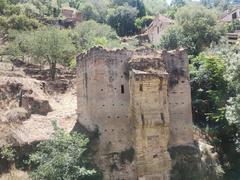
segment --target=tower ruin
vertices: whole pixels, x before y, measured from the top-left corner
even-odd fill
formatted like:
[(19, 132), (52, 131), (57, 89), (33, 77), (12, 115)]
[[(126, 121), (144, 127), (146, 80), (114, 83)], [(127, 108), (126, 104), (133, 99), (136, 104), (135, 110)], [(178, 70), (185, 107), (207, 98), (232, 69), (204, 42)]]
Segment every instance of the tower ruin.
[(193, 145), (193, 141), (191, 97), (191, 90), (189, 81), (188, 60), (186, 51), (182, 49), (171, 51), (156, 51), (152, 49), (141, 49), (133, 51), (123, 49), (119, 50), (109, 50), (98, 47), (94, 47), (84, 54), (80, 54), (77, 58), (77, 96), (78, 108), (77, 110), (79, 123), (90, 131), (98, 130), (100, 134), (99, 137), (98, 152), (96, 156), (96, 161), (100, 168), (104, 169), (104, 179), (109, 180), (130, 180), (168, 180), (171, 167), (171, 159), (168, 150), (170, 147)]

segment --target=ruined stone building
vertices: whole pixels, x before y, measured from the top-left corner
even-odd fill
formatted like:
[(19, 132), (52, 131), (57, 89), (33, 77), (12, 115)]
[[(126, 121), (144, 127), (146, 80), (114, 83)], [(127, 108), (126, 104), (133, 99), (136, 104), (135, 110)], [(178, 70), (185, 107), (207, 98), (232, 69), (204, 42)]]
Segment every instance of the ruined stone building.
[(146, 32), (151, 43), (155, 45), (158, 45), (160, 42), (161, 37), (169, 26), (175, 23), (174, 22), (172, 19), (170, 19), (162, 15), (159, 15), (155, 17), (155, 18), (149, 26), (146, 31)]
[(229, 10), (224, 12), (224, 13), (220, 19), (220, 21), (225, 23), (234, 21), (235, 20), (240, 20), (240, 7), (238, 6), (234, 8), (230, 11)]
[(104, 170), (104, 179), (109, 180), (166, 180), (170, 179), (170, 172), (172, 168), (172, 162), (169, 151), (172, 147), (185, 146), (191, 146), (193, 142), (191, 99), (188, 66), (188, 59), (185, 50), (181, 49), (173, 51), (155, 51), (151, 49), (141, 49), (134, 51), (124, 49), (120, 50), (107, 50), (100, 47), (95, 47), (77, 57), (77, 83), (78, 119), (81, 124), (90, 131), (94, 131), (98, 130), (99, 136), (98, 151), (96, 155), (96, 161), (99, 167)]
[(62, 8), (61, 13), (61, 15), (66, 19), (64, 20), (70, 21), (81, 22), (82, 20), (82, 16), (80, 12), (73, 8), (65, 7), (66, 8)]

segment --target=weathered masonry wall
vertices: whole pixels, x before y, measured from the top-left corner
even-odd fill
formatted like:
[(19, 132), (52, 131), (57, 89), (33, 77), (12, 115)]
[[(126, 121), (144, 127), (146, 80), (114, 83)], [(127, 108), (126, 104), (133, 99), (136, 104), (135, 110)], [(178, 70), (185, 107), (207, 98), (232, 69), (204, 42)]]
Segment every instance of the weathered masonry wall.
[(176, 50), (178, 51), (166, 52), (163, 53), (163, 57), (165, 61), (167, 70), (169, 74), (169, 87), (168, 92), (169, 102), (170, 124), (170, 130), (171, 134), (169, 144), (169, 146), (187, 145), (193, 143), (192, 120), (192, 116), (191, 93), (191, 89), (189, 79), (190, 81), (188, 66), (188, 60), (186, 52), (183, 50)]
[(192, 130), (192, 123), (191, 100), (189, 80), (187, 56), (185, 50), (178, 50), (170, 52), (165, 51), (159, 52), (152, 49), (143, 49), (134, 51), (122, 50), (107, 50), (97, 47), (90, 50), (85, 54), (78, 55), (77, 68), (77, 83), (78, 119), (80, 123), (90, 131), (98, 129), (99, 137), (98, 151), (96, 157), (96, 161), (100, 168), (104, 169), (104, 180), (111, 180), (119, 179), (123, 180), (134, 179), (145, 180), (166, 180), (170, 178), (171, 160), (168, 151), (170, 147), (190, 145), (193, 143)]
[(131, 148), (132, 143), (131, 138), (131, 126), (128, 115), (129, 98), (128, 67), (127, 61), (128, 62), (131, 52), (125, 50), (121, 50), (108, 52), (100, 48), (95, 48), (83, 57), (79, 57), (78, 66), (78, 90), (77, 88), (78, 96), (78, 113), (81, 124), (85, 126), (89, 130), (93, 131), (97, 128), (100, 133), (99, 142), (99, 158), (97, 161), (101, 168), (109, 172), (105, 173), (105, 179), (116, 179), (116, 177), (123, 177), (132, 172), (127, 172), (110, 176), (112, 174), (111, 166), (117, 166), (114, 161), (119, 158), (119, 153), (127, 149)]
[(127, 135), (130, 131), (130, 123), (128, 117), (129, 93), (128, 74), (127, 61), (131, 53), (123, 50), (121, 51), (108, 53), (99, 49), (94, 49), (79, 62), (79, 67), (78, 74), (79, 78), (78, 93), (79, 93), (78, 100), (78, 111), (81, 122), (84, 126), (91, 130), (98, 128), (101, 133), (100, 140), (104, 145), (100, 150), (105, 153), (110, 153), (115, 152), (121, 149), (124, 149), (129, 146), (129, 138)]
[(150, 74), (140, 71), (132, 70), (130, 78), (130, 94), (131, 102), (130, 100), (131, 119), (134, 125), (134, 146), (136, 153), (136, 167), (137, 171), (138, 179), (150, 180), (151, 179), (156, 179), (169, 180), (169, 173), (171, 169), (171, 160), (168, 151), (168, 142), (170, 134), (169, 127), (169, 114), (168, 110), (167, 85), (167, 74), (162, 74), (161, 76), (154, 74)]

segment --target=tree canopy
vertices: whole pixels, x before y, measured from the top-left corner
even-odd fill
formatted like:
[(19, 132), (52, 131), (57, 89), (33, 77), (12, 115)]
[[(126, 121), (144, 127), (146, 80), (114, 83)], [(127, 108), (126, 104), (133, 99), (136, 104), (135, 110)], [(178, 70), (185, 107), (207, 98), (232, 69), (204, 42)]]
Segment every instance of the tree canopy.
[(218, 28), (217, 23), (217, 17), (212, 10), (207, 9), (199, 5), (191, 4), (182, 7), (177, 11), (175, 24), (163, 35), (160, 43), (160, 47), (163, 47), (167, 49), (172, 49), (178, 47), (182, 47), (187, 48), (189, 53), (195, 55), (201, 52), (213, 42), (218, 42), (221, 36), (221, 32)]
[(87, 150), (89, 141), (89, 139), (82, 135), (78, 133), (74, 132), (70, 134), (65, 132), (60, 129), (56, 129), (56, 131), (49, 140), (42, 142), (37, 145), (37, 151), (30, 155), (29, 163), (33, 169), (31, 174), (31, 178), (35, 180), (41, 179), (45, 179), (72, 180), (100, 180), (102, 176), (100, 172), (96, 169), (94, 164), (92, 163), (91, 159)]

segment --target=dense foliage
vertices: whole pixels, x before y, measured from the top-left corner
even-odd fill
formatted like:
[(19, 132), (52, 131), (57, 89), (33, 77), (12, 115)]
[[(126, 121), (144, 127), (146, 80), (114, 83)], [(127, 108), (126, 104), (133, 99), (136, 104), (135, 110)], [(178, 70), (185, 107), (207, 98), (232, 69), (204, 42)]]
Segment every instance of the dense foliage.
[(44, 28), (34, 31), (29, 32), (17, 33), (17, 35), (13, 36), (14, 40), (10, 43), (4, 53), (11, 56), (18, 57), (22, 58), (24, 61), (27, 56), (33, 62), (42, 65), (47, 63), (50, 68), (50, 74), (52, 79), (55, 79), (56, 71), (56, 65), (59, 64), (66, 65), (70, 65), (75, 59), (76, 52), (83, 52), (89, 49), (94, 46), (113, 47), (121, 47), (120, 41), (116, 33), (110, 26), (98, 23), (94, 21), (85, 21), (77, 25), (74, 29), (70, 30), (62, 30), (58, 28)]
[(115, 29), (119, 36), (123, 36), (127, 35), (127, 36), (131, 35), (135, 35), (133, 34), (138, 31), (135, 25), (135, 21), (137, 17), (138, 13), (138, 10), (135, 8), (130, 6), (124, 5), (126, 6), (119, 6), (117, 9), (113, 10), (109, 16), (108, 20), (108, 24), (112, 26)]
[(50, 72), (52, 80), (56, 79), (55, 78), (56, 72), (56, 67), (57, 63), (63, 64), (73, 58), (75, 54), (75, 48), (67, 30), (61, 30), (57, 28), (46, 28), (35, 31), (20, 33), (15, 39), (9, 46), (7, 50), (6, 50), (9, 55), (16, 56), (22, 55), (23, 57), (28, 56), (32, 57), (32, 60), (40, 64), (48, 63), (50, 68)]
[(31, 174), (32, 179), (39, 180), (37, 179), (66, 180), (94, 180), (101, 179), (101, 173), (96, 169), (91, 161), (87, 147), (89, 142), (88, 138), (87, 138), (80, 134), (75, 132), (71, 133), (72, 134), (67, 133), (60, 129), (57, 129), (55, 133), (53, 134), (52, 138), (37, 145), (37, 151), (30, 155), (30, 159), (29, 162), (34, 171)]
[(144, 16), (140, 18), (137, 18), (135, 22), (135, 26), (140, 30), (145, 29), (149, 26), (154, 19), (154, 17), (152, 16)]
[(86, 21), (84, 22), (79, 24), (75, 27), (71, 33), (71, 37), (75, 46), (79, 52), (83, 52), (89, 49), (94, 46), (98, 46), (99, 45), (103, 47), (119, 47), (120, 45), (120, 41), (115, 31), (109, 26), (104, 24), (100, 24), (94, 21)]
[(213, 55), (207, 55), (201, 54), (195, 58), (191, 59), (192, 64), (191, 65), (191, 72), (193, 104), (194, 114), (195, 115), (194, 120), (202, 126), (211, 125), (212, 128), (215, 123), (223, 119), (225, 111), (225, 105), (227, 101), (228, 97), (228, 89), (227, 82), (224, 77), (226, 69), (223, 59)]
[(177, 47), (182, 47), (187, 48), (189, 53), (195, 55), (199, 53), (204, 50), (204, 48), (208, 47), (213, 41), (216, 42), (220, 39), (221, 31), (218, 29), (216, 16), (212, 10), (209, 10), (199, 5), (191, 4), (182, 7), (177, 11), (175, 24), (168, 32), (164, 34), (162, 38), (161, 37), (160, 47), (163, 47), (167, 49), (173, 49)]
[(193, 108), (194, 120), (197, 125), (205, 130), (213, 139), (212, 143), (216, 148), (220, 155), (220, 157), (225, 173), (225, 179), (237, 179), (240, 175), (238, 170), (240, 165), (239, 141), (240, 125), (239, 97), (240, 93), (239, 88), (239, 49), (238, 45), (234, 46), (228, 45), (224, 43), (210, 49), (203, 54), (201, 54), (195, 58), (191, 59), (191, 69)]

